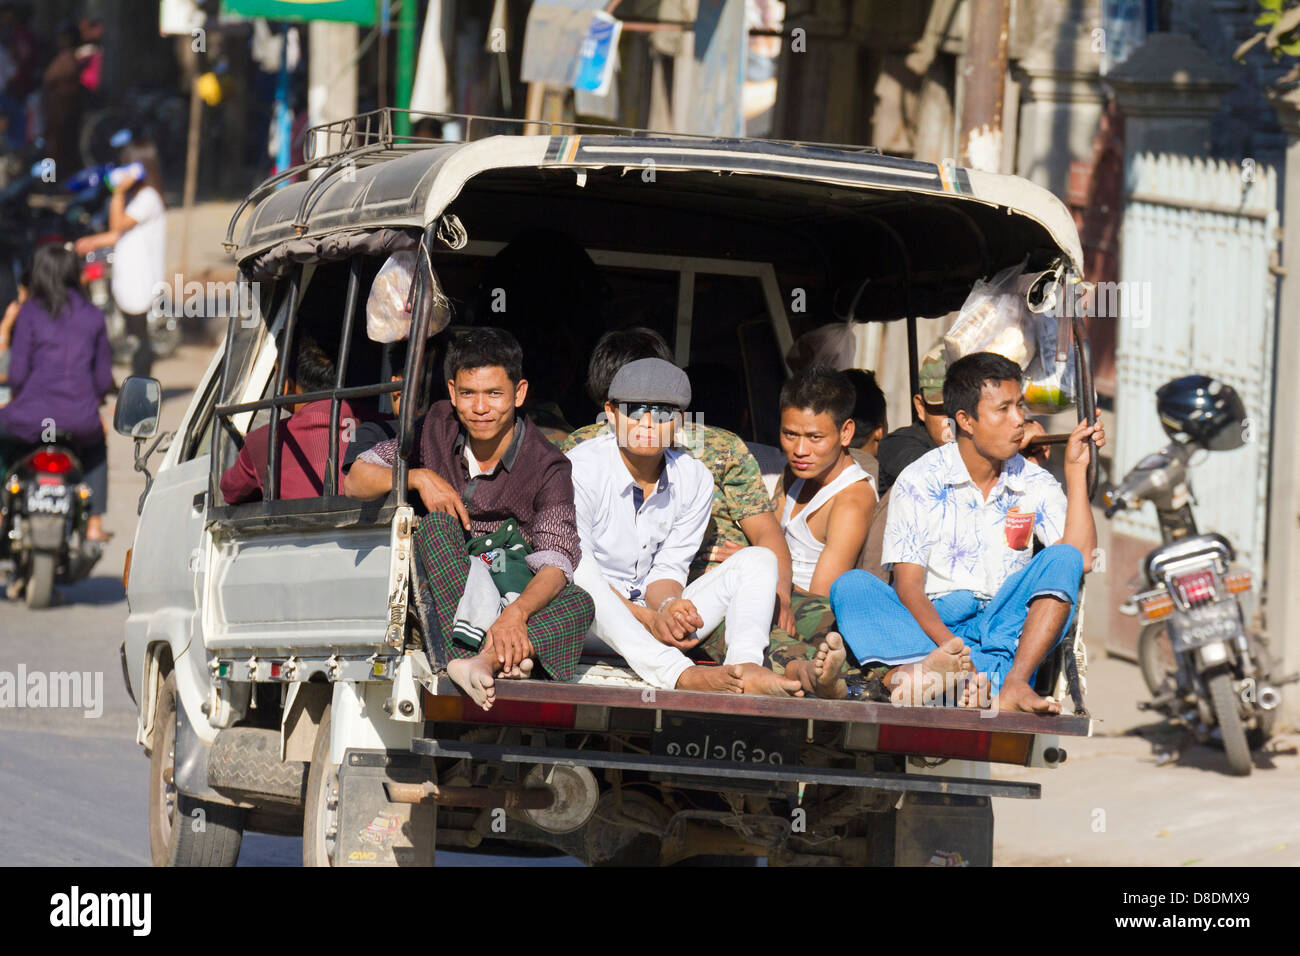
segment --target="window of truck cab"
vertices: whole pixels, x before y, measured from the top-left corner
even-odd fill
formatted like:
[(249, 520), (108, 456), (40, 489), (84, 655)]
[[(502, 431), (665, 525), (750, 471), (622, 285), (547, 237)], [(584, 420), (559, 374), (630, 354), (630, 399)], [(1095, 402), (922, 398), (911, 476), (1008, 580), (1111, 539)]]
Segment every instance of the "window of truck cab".
[[(369, 418), (392, 418), (391, 394), (404, 386), (390, 381), (390, 349), (366, 336), (365, 308), (368, 291), (385, 256), (355, 255), (342, 260), (296, 264), (286, 274), (260, 286), (260, 320), (253, 331), (229, 327), (220, 388), (221, 400), (214, 412), (221, 432), (213, 447), (210, 487), (213, 506), (209, 517), (252, 531), (294, 519), (304, 526), (336, 527), (384, 522), (391, 513), (393, 496), (366, 503), (345, 497), (338, 465), (359, 422), (348, 414), (349, 405)], [(329, 402), (329, 444), (321, 480), (321, 493), (310, 497), (283, 498), (281, 485), (287, 442), (282, 440), (289, 418), (284, 409), (319, 401)], [(247, 436), (263, 425), (268, 428), (265, 469), (260, 468), (261, 499), (228, 504), (221, 491), (222, 475), (236, 460)], [(286, 395), (291, 359), (305, 336), (309, 336), (333, 362), (331, 385), (302, 394)], [(421, 359), (412, 349), (403, 382)], [(393, 470), (404, 486), (404, 461)]]

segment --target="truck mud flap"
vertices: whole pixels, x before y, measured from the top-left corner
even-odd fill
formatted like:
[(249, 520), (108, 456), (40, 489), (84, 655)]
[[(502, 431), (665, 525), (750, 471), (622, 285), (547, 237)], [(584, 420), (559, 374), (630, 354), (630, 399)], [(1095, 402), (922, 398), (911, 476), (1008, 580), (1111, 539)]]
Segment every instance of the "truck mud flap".
[(433, 865), (437, 806), (390, 802), (385, 791), (386, 782), (420, 784), (433, 779), (434, 771), (430, 761), (410, 754), (367, 750), (348, 749), (339, 767), (338, 826), (334, 859), (336, 866), (429, 866)]
[(741, 781), (817, 784), (844, 787), (869, 788), (908, 793), (1038, 799), (1042, 792), (1039, 784), (1004, 781), (994, 781), (915, 774), (773, 765), (759, 765), (678, 757), (549, 748), (514, 748), (502, 745), (469, 743), (452, 740), (417, 738), (412, 743), (412, 751), (425, 756), (523, 764), (548, 764), (667, 773), (682, 777), (726, 778)]
[(904, 797), (895, 819), (895, 865), (912, 867), (927, 866), (951, 867), (964, 866), (988, 867), (992, 865), (993, 849), (993, 815), (989, 797), (923, 793), (908, 793)]

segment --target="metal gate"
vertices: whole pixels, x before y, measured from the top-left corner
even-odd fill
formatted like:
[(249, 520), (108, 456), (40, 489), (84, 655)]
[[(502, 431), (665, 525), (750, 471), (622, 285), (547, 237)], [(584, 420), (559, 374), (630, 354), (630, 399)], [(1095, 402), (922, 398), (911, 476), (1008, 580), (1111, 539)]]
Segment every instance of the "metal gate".
[[(1197, 372), (1219, 378), (1239, 391), (1247, 411), (1244, 448), (1206, 455), (1190, 470), (1199, 527), (1227, 534), (1237, 548), (1240, 562), (1262, 579), (1265, 545), (1270, 414), (1272, 398), (1276, 279), (1269, 266), (1275, 261), (1277, 224), (1277, 175), (1271, 167), (1150, 153), (1130, 158), (1127, 170), (1127, 194), (1122, 231), (1119, 290), (1099, 289), (1097, 298), (1103, 308), (1107, 294), (1119, 293), (1116, 412), (1115, 477), (1122, 475), (1143, 456), (1166, 443), (1155, 409), (1155, 389), (1172, 378)], [(1137, 538), (1160, 540), (1153, 508), (1119, 515), (1116, 530)]]

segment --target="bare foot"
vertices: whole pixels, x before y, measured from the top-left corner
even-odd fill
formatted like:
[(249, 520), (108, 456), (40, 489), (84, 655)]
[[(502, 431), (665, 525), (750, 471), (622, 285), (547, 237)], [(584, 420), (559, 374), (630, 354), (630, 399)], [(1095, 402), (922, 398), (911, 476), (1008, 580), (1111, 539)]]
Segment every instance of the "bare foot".
[(768, 668), (758, 664), (748, 663), (739, 665), (743, 678), (744, 693), (779, 697), (792, 696), (801, 697), (805, 695), (800, 681), (789, 676), (781, 677)]
[(973, 670), (970, 650), (960, 638), (955, 637), (939, 646), (920, 662), (922, 669), (927, 672), (948, 673), (968, 672)]
[(813, 662), (817, 678), (814, 693), (819, 697), (829, 699), (844, 699), (847, 695), (847, 685), (842, 675), (847, 653), (842, 637), (837, 632), (830, 632), (820, 644)]
[(516, 664), (508, 671), (504, 671), (498, 675), (503, 678), (514, 679), (528, 679), (531, 675), (534, 665), (531, 658), (526, 658)]
[[(885, 676), (885, 686), (891, 689), (891, 701), (897, 706), (922, 706), (926, 704), (958, 703), (956, 677), (973, 671), (969, 648), (958, 638), (954, 637), (936, 648), (920, 662), (896, 667)], [(946, 692), (951, 688), (953, 692), (951, 696)]]
[(1039, 696), (1026, 681), (1007, 679), (1003, 684), (994, 705), (1001, 711), (1024, 712), (1042, 714), (1060, 714), (1061, 705), (1055, 700)]
[(494, 672), (495, 660), (493, 656), (481, 653), (473, 657), (452, 659), (448, 665), (448, 674), (455, 684), (469, 695), (477, 705), (485, 711), (489, 710), (494, 702)]
[(983, 709), (991, 706), (992, 700), (990, 685), (987, 675), (977, 672), (961, 678), (961, 689), (958, 705), (962, 707)]
[(745, 685), (740, 665), (721, 666), (705, 665), (692, 665), (681, 673), (674, 689), (719, 692), (743, 693)]

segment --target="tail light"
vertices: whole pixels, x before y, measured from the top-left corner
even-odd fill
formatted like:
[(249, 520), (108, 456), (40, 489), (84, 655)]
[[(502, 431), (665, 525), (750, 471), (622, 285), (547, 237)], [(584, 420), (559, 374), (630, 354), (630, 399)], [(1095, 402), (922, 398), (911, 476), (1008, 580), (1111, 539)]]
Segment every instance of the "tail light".
[(481, 710), (470, 698), (458, 695), (432, 695), (424, 693), (424, 711), (426, 719), (436, 721), (507, 725), (571, 729), (576, 725), (577, 709), (575, 705), (498, 699), (488, 711)]
[(877, 748), (878, 752), (922, 755), (958, 759), (965, 759), (1024, 765), (1028, 763), (1032, 735), (1028, 734), (884, 725), (880, 727)]
[(1152, 621), (1164, 618), (1172, 614), (1174, 609), (1174, 602), (1167, 592), (1161, 591), (1139, 599), (1139, 618), (1143, 621)]
[(64, 474), (70, 472), (74, 466), (71, 458), (63, 452), (42, 450), (34, 455), (32, 459), (32, 466), (36, 471), (51, 474)]
[(1235, 571), (1224, 576), (1223, 581), (1224, 586), (1228, 593), (1233, 594), (1242, 593), (1249, 590), (1253, 587), (1253, 582), (1251, 572), (1247, 571)]
[(105, 266), (103, 262), (92, 262), (85, 265), (83, 269), (81, 277), (83, 284), (89, 283), (103, 278), (105, 274)]
[(1199, 571), (1173, 576), (1171, 580), (1172, 587), (1184, 607), (1195, 608), (1211, 603), (1217, 599), (1218, 595), (1216, 576), (1213, 570), (1205, 569)]

